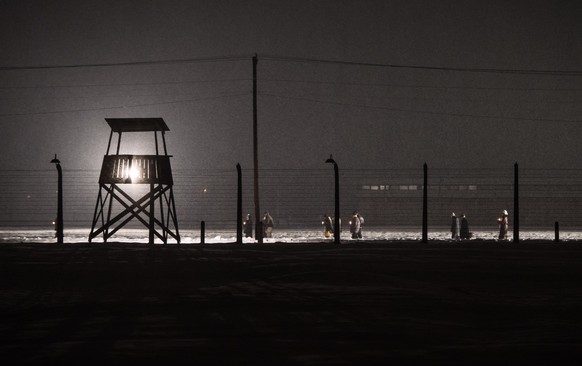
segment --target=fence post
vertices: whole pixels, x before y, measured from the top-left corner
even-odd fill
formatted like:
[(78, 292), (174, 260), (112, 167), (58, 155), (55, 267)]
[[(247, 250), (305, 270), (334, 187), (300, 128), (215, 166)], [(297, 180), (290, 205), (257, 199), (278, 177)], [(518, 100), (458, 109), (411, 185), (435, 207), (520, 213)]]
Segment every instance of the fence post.
[(513, 243), (519, 243), (519, 232), (520, 228), (519, 217), (519, 188), (518, 167), (517, 161), (514, 165), (514, 221), (514, 228)]
[(237, 163), (236, 167), (237, 169), (238, 180), (237, 189), (237, 215), (236, 219), (237, 227), (237, 244), (242, 244), (242, 231), (243, 233), (242, 224), (242, 179), (241, 166)]
[(334, 244), (340, 244), (340, 226), (341, 228), (340, 219), (340, 206), (339, 183), (339, 169), (337, 164), (330, 153), (330, 158), (325, 161), (325, 163), (329, 163), (333, 164), (334, 170), (335, 195), (334, 224)]
[(201, 225), (200, 230), (201, 230), (200, 237), (200, 244), (205, 244), (205, 221), (201, 221)]
[(57, 212), (57, 216), (55, 224), (56, 228), (57, 243), (62, 245), (64, 241), (63, 208), (63, 185), (62, 170), (59, 159), (57, 159), (57, 155), (55, 153), (55, 158), (50, 161), (56, 165), (58, 176), (58, 195)]
[(423, 212), (422, 235), (422, 242), (427, 244), (428, 238), (428, 215), (427, 211), (428, 207), (428, 178), (427, 165), (428, 164), (424, 163), (424, 167), (423, 196)]
[(557, 220), (555, 223), (555, 240), (553, 241), (558, 242), (560, 241), (559, 236), (559, 223)]

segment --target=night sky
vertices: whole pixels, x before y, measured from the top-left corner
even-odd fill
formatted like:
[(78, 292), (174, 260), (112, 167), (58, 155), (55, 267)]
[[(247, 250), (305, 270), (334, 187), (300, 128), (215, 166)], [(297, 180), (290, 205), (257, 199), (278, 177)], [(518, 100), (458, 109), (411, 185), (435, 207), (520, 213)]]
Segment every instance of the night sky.
[[(0, 1), (0, 123), (1, 169), (45, 169), (55, 152), (68, 169), (99, 169), (110, 132), (104, 117), (162, 117), (171, 129), (167, 136), (174, 167), (186, 169), (252, 167), (252, 55), (258, 54), (259, 159), (261, 168), (321, 168), (331, 152), (341, 168), (420, 168), (425, 161), (432, 167), (461, 169), (510, 167), (517, 161), (526, 168), (577, 168), (581, 167), (580, 126), (582, 119), (582, 15), (578, 1), (244, 1), (10, 1)], [(140, 152), (142, 141), (138, 137), (127, 146), (129, 152)]]

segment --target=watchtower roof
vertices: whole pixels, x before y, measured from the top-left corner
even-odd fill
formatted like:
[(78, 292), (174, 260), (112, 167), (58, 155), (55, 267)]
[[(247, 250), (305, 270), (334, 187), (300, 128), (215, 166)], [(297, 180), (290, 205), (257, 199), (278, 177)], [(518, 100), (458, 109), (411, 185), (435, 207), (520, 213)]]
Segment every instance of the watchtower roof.
[(113, 132), (139, 132), (162, 131), (169, 131), (169, 129), (165, 122), (162, 118), (104, 118), (110, 126)]

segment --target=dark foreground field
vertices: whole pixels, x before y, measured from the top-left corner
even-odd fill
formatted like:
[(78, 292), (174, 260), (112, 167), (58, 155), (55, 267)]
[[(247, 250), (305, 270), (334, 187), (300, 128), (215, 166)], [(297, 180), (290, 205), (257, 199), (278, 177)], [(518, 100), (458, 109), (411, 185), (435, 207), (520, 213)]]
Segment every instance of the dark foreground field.
[(582, 357), (582, 243), (484, 243), (458, 244), (413, 242), (407, 243), (312, 244), (218, 245), (147, 246), (126, 244), (0, 245), (0, 359), (31, 363), (130, 364), (295, 364), (299, 365), (384, 364), (391, 360), (396, 364), (580, 364)]

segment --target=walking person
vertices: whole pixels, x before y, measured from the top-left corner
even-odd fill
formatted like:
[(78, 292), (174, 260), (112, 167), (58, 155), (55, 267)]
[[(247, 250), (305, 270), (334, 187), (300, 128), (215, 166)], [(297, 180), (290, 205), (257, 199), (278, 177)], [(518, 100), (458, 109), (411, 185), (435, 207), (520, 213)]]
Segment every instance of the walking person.
[(253, 224), (251, 216), (251, 214), (247, 214), (247, 216), (244, 222), (243, 223), (243, 230), (246, 238), (247, 237), (253, 238)]
[(334, 231), (332, 218), (326, 213), (323, 216), (322, 226), (323, 224), (324, 226), (324, 235), (327, 239), (333, 236)]
[(264, 214), (263, 219), (262, 218), (264, 237), (267, 238), (272, 238), (273, 224), (273, 219), (269, 212), (267, 210)]
[(460, 239), (465, 240), (465, 239), (469, 239), (472, 237), (472, 233), (469, 230), (469, 226), (468, 221), (465, 215), (466, 214), (461, 214), (460, 231)]
[(362, 239), (362, 229), (364, 222), (364, 218), (358, 212), (357, 216), (360, 222), (360, 227), (358, 232), (357, 235), (359, 239)]
[(360, 233), (361, 228), (360, 223), (360, 219), (358, 216), (358, 212), (354, 210), (352, 217), (350, 221), (350, 231), (352, 239), (357, 239), (359, 238), (358, 234)]
[(507, 210), (503, 210), (502, 215), (502, 217), (497, 219), (499, 226), (499, 240), (507, 240), (507, 234), (509, 226), (509, 223), (508, 214)]
[(459, 225), (459, 221), (457, 217), (454, 212), (453, 212), (451, 216), (452, 221), (451, 224), (451, 238), (456, 241), (459, 240), (460, 229)]

